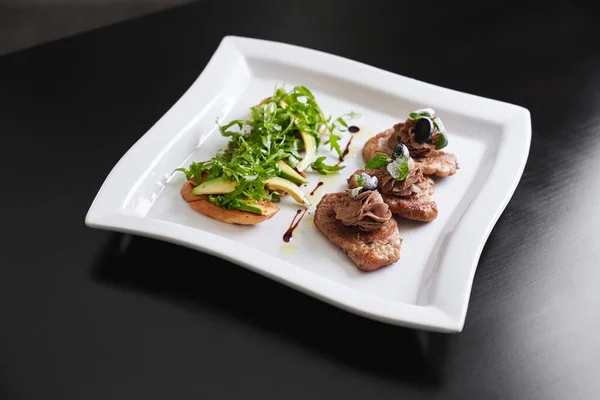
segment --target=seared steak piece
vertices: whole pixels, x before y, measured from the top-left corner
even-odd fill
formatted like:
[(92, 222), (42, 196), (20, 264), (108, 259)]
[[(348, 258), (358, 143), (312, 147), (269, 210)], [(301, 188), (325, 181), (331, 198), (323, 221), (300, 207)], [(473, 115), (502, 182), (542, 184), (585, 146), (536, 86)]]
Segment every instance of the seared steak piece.
[(442, 177), (453, 175), (457, 172), (458, 166), (457, 160), (455, 154), (435, 150), (427, 156), (422, 158), (414, 158), (416, 164), (422, 171), (426, 175), (436, 175)]
[[(415, 184), (417, 187), (414, 194), (407, 196), (395, 196), (382, 193), (382, 197), (392, 213), (401, 217), (412, 220), (427, 222), (434, 220), (438, 215), (438, 210), (436, 202), (430, 197), (434, 191), (434, 181), (429, 177), (421, 177)], [(354, 177), (354, 176), (364, 172), (371, 176), (379, 176), (383, 174), (388, 174), (384, 167), (380, 169), (358, 170), (352, 174), (348, 180), (348, 184), (351, 189), (359, 186)], [(384, 181), (379, 178), (379, 182)]]
[[(424, 157), (413, 157), (416, 164), (422, 171), (426, 175), (436, 175), (441, 177), (445, 177), (456, 173), (458, 168), (457, 158), (454, 154), (436, 150)], [(390, 138), (395, 132), (394, 128), (389, 129), (380, 133), (368, 140), (363, 149), (362, 154), (365, 162), (370, 161), (377, 153), (384, 153), (391, 156), (393, 148), (388, 143)]]
[(352, 201), (346, 192), (326, 194), (316, 207), (314, 222), (318, 229), (330, 240), (342, 249), (361, 270), (372, 271), (384, 266), (397, 262), (400, 258), (400, 250), (402, 242), (397, 223), (393, 217), (386, 221), (379, 229), (372, 231), (362, 231), (353, 227), (344, 225), (336, 216), (335, 208), (344, 205), (340, 203)]

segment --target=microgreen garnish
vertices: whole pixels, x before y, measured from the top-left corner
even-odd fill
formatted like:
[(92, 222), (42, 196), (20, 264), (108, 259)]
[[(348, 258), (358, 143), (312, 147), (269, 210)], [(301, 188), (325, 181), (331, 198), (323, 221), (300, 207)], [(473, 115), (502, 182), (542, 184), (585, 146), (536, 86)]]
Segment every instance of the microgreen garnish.
[(426, 108), (418, 110), (417, 110), (413, 112), (409, 113), (409, 117), (415, 121), (417, 121), (423, 117), (434, 118), (435, 114), (434, 110), (430, 108)]
[(359, 114), (354, 112), (350, 112), (337, 118), (330, 124), (331, 116), (327, 121), (326, 127), (325, 128), (329, 130), (329, 138), (327, 142), (329, 145), (330, 150), (335, 150), (339, 157), (343, 157), (343, 152), (339, 143), (341, 136), (335, 134), (336, 131), (343, 132), (348, 128), (348, 125), (344, 118), (349, 119), (359, 116)]

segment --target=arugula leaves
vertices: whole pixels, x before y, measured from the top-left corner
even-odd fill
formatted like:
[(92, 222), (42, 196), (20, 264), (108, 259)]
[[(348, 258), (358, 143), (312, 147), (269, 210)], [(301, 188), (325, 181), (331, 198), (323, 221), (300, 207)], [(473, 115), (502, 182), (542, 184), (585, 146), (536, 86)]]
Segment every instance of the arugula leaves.
[(360, 115), (360, 114), (354, 112), (350, 112), (341, 116), (337, 118), (329, 125), (330, 117), (327, 121), (328, 126), (326, 127), (329, 131), (329, 139), (326, 143), (330, 145), (330, 150), (335, 150), (338, 155), (338, 157), (343, 158), (343, 152), (339, 143), (341, 136), (335, 134), (336, 131), (345, 132), (348, 127), (348, 125), (344, 118), (352, 119)]
[(201, 176), (204, 171), (208, 171), (210, 166), (206, 163), (202, 162), (198, 163), (194, 162), (189, 166), (189, 169), (182, 168), (178, 168), (173, 172), (178, 171), (183, 172), (185, 175), (187, 180), (194, 178), (198, 184), (202, 181)]
[(311, 165), (312, 168), (320, 174), (322, 175), (326, 175), (330, 173), (336, 172), (346, 167), (344, 166), (330, 166), (326, 165), (323, 161), (327, 158), (323, 156), (316, 159)]
[(339, 157), (342, 157), (343, 155), (339, 141), (342, 137), (337, 135), (332, 132), (329, 137), (329, 141), (328, 142), (330, 146), (330, 150), (335, 150)]
[[(326, 117), (309, 89), (304, 86), (296, 86), (289, 90), (276, 86), (271, 97), (250, 108), (250, 119), (233, 120), (223, 125), (217, 124), (222, 136), (230, 139), (226, 147), (209, 160), (191, 163), (188, 168), (179, 168), (175, 171), (183, 172), (188, 180), (194, 178), (198, 184), (204, 179), (213, 179), (224, 175), (237, 183), (236, 190), (228, 194), (208, 196), (212, 202), (224, 208), (249, 210), (246, 202), (271, 201), (278, 201), (278, 194), (265, 190), (264, 180), (278, 176), (280, 171), (277, 165), (280, 160), (284, 160), (293, 167), (302, 159), (300, 152), (304, 145), (297, 135), (302, 131), (314, 137), (318, 148), (323, 135), (327, 135), (330, 150), (335, 150), (341, 157), (342, 151), (339, 144), (340, 136), (335, 133), (347, 127), (345, 116), (353, 117), (358, 114), (350, 113), (332, 120)], [(339, 166), (329, 166), (323, 163), (325, 157), (321, 157), (311, 164), (320, 175), (336, 172), (345, 167)]]
[(365, 169), (375, 169), (384, 167), (388, 165), (388, 155), (383, 153), (380, 153), (376, 155), (366, 164)]

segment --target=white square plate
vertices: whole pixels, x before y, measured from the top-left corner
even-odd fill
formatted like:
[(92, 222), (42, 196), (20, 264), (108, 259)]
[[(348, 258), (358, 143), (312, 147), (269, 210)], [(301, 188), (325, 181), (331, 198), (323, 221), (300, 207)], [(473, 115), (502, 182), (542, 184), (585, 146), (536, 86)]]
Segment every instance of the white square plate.
[[(527, 160), (531, 134), (530, 113), (524, 108), (435, 86), (336, 56), (290, 45), (240, 37), (225, 37), (200, 76), (177, 102), (121, 159), (106, 178), (86, 217), (86, 224), (91, 227), (138, 234), (186, 246), (221, 257), (348, 311), (391, 324), (445, 332), (459, 332), (463, 327), (473, 279), (480, 253), (491, 230), (516, 188)], [(276, 84), (284, 84), (288, 88), (299, 83), (311, 89), (326, 114), (336, 116), (354, 110), (362, 115), (351, 123), (362, 128), (350, 146), (350, 154), (341, 173), (327, 178), (326, 183), (312, 198), (311, 212), (323, 193), (344, 190), (348, 175), (365, 165), (360, 152), (367, 138), (405, 119), (410, 111), (430, 106), (442, 118), (449, 133), (448, 151), (456, 154), (461, 168), (456, 175), (436, 180), (434, 199), (439, 207), (439, 218), (428, 224), (398, 220), (403, 243), (400, 262), (370, 273), (360, 272), (343, 252), (324, 237), (312, 223), (312, 215), (307, 215), (295, 232), (291, 243), (285, 244), (281, 239), (299, 206), (287, 196), (280, 202), (281, 211), (273, 218), (259, 225), (247, 227), (223, 224), (195, 212), (182, 199), (179, 192), (185, 179), (181, 173), (170, 174), (175, 168), (210, 158), (228, 142), (218, 131), (215, 120), (222, 122), (248, 117), (249, 107), (271, 94)], [(303, 190), (310, 191), (322, 177), (314, 172), (309, 174), (310, 184)], [(347, 143), (350, 134), (345, 132), (341, 144)]]

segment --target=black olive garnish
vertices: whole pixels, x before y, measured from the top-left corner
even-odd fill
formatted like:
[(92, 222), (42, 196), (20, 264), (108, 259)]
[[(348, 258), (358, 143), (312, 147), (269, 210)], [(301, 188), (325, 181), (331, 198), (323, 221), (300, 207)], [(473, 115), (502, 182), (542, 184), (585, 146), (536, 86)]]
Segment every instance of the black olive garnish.
[(403, 157), (401, 158), (408, 159), (409, 157), (409, 151), (407, 147), (402, 143), (398, 143), (395, 147), (392, 153), (392, 159), (396, 159), (399, 157)]
[(433, 133), (434, 129), (434, 125), (431, 119), (427, 117), (421, 117), (416, 123), (414, 131), (414, 138), (417, 143), (424, 143), (430, 138)]

